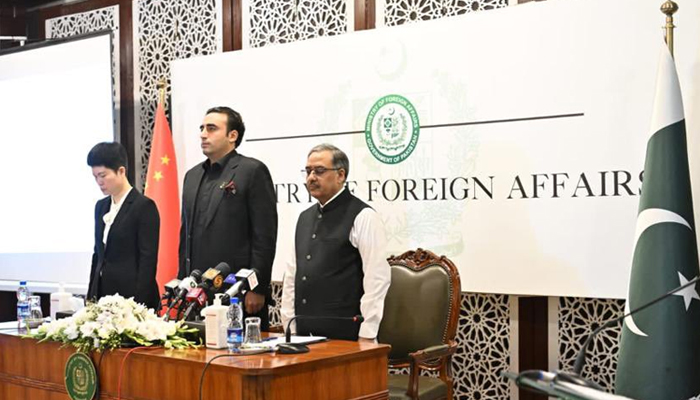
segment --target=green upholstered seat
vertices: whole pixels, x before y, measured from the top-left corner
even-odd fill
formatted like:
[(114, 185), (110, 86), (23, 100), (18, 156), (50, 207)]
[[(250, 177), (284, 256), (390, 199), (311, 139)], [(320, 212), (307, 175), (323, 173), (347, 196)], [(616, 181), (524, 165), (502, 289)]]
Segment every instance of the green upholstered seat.
[[(392, 272), (392, 281), (385, 301), (384, 314), (379, 330), (378, 341), (393, 346), (389, 355), (389, 367), (408, 367), (412, 369), (410, 375), (389, 375), (390, 399), (452, 399), (451, 357), (456, 349), (455, 340), (459, 310), (460, 282), (457, 270), (453, 263), (444, 256), (440, 257), (429, 251), (419, 249), (388, 259)], [(438, 370), (441, 378), (419, 377), (420, 370)]]
[[(425, 377), (418, 377), (419, 381), (418, 398), (422, 400), (432, 400), (445, 399), (447, 396), (447, 385), (440, 379)], [(408, 400), (412, 399), (406, 394), (406, 388), (408, 387), (409, 379), (409, 375), (389, 375), (388, 381), (389, 391), (389, 400)]]

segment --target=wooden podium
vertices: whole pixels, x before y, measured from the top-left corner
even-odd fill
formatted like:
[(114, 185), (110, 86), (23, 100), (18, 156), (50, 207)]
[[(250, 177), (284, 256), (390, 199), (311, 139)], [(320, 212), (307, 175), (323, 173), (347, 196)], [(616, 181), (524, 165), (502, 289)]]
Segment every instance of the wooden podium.
[[(390, 346), (333, 340), (311, 345), (309, 354), (286, 355), (270, 353), (218, 358), (208, 368), (204, 377), (202, 399), (267, 399), (329, 400), (340, 399), (388, 399), (387, 380), (387, 356)], [(50, 342), (40, 343), (32, 339), (24, 339), (0, 330), (0, 399), (25, 400), (62, 400), (69, 399), (64, 386), (64, 370), (66, 361), (76, 350), (71, 347), (60, 348), (60, 343)], [(157, 399), (180, 400), (195, 400), (199, 398), (199, 380), (206, 362), (217, 355), (226, 354), (226, 350), (169, 350), (161, 348), (135, 350), (126, 359), (121, 385), (121, 398), (136, 400)], [(100, 399), (116, 399), (117, 395), (120, 366), (129, 349), (120, 349), (111, 352), (93, 353), (92, 358), (98, 371), (100, 383)]]

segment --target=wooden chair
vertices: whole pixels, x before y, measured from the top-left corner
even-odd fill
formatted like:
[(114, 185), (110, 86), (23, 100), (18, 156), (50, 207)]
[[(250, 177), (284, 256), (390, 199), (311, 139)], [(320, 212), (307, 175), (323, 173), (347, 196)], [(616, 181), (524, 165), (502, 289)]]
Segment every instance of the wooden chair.
[[(392, 281), (385, 301), (384, 314), (379, 330), (378, 341), (393, 346), (389, 355), (389, 366), (393, 368), (409, 367), (409, 375), (389, 375), (388, 382), (390, 399), (418, 399), (423, 400), (452, 399), (453, 385), (451, 367), (451, 359), (457, 348), (455, 340), (458, 322), (460, 298), (460, 279), (456, 266), (444, 256), (439, 257), (433, 253), (419, 248), (415, 251), (408, 251), (397, 257), (391, 256), (388, 260), (391, 267)], [(439, 379), (420, 375), (420, 370), (439, 371)]]

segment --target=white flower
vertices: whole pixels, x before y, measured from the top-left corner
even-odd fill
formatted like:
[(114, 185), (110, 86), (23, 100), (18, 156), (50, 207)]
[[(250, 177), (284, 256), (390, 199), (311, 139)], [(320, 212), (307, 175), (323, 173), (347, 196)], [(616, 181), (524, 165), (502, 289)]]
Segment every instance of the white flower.
[(93, 321), (88, 321), (90, 322), (86, 322), (79, 327), (79, 330), (83, 337), (93, 337), (95, 332), (99, 329), (99, 324)]
[[(144, 315), (149, 310), (143, 305), (134, 303), (133, 311), (137, 314)], [(133, 301), (131, 298), (130, 301), (131, 299), (133, 303)]]
[[(136, 303), (132, 298), (126, 299), (119, 295), (102, 297), (97, 303), (90, 303), (71, 317), (43, 324), (33, 336), (42, 339), (57, 340), (73, 344), (83, 350), (109, 348), (131, 340), (135, 337), (141, 342), (145, 342), (149, 344), (161, 344), (171, 348), (175, 346), (167, 338), (172, 337), (177, 338), (177, 330), (181, 326), (180, 322), (166, 322), (159, 318), (153, 310), (147, 309), (144, 305)], [(193, 342), (181, 341), (175, 347), (185, 347), (194, 346)]]
[(48, 328), (50, 324), (49, 323), (45, 323), (41, 325), (40, 325), (37, 330), (37, 333), (42, 334), (46, 334), (48, 330)]
[[(81, 324), (89, 318), (88, 309), (84, 308), (83, 308), (78, 311), (71, 317), (75, 324)], [(58, 320), (61, 321), (63, 320)]]
[(111, 335), (115, 333), (115, 332), (110, 326), (106, 325), (102, 325), (97, 331), (98, 336), (103, 339), (108, 339)]
[(45, 335), (45, 336), (50, 338), (57, 335), (61, 333), (70, 322), (68, 319), (62, 319), (60, 320), (53, 321), (50, 323), (45, 323), (41, 325), (38, 329), (37, 333), (41, 335)]
[(137, 330), (140, 323), (134, 316), (131, 316), (124, 321), (124, 330), (132, 332), (134, 332)]
[(78, 330), (76, 326), (77, 325), (70, 324), (65, 328), (64, 332), (68, 339), (73, 340), (77, 339), (78, 335)]
[(171, 322), (166, 322), (166, 328), (165, 332), (167, 336), (172, 336), (176, 334), (178, 325), (177, 323), (170, 321)]
[(144, 337), (147, 341), (165, 340), (167, 337), (162, 333), (160, 328), (160, 324), (156, 323), (148, 322), (141, 322), (138, 327), (136, 333)]

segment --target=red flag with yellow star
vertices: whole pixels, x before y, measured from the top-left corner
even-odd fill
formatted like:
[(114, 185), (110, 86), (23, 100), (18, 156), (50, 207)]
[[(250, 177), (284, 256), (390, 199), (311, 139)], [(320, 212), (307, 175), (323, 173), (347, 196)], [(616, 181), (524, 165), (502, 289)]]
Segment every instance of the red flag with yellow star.
[(164, 284), (177, 277), (178, 269), (178, 249), (180, 225), (180, 213), (178, 179), (175, 153), (172, 135), (162, 102), (157, 107), (146, 182), (145, 195), (150, 198), (156, 203), (160, 216), (160, 235), (157, 272), (156, 277), (159, 289), (162, 295)]

